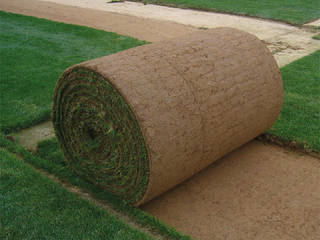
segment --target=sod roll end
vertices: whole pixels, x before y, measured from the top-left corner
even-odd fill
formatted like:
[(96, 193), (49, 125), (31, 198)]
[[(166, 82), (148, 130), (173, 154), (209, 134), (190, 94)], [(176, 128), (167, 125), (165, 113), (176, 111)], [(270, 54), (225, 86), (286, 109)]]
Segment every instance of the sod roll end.
[(270, 127), (277, 118), (282, 105), (283, 91), (280, 71), (272, 55), (263, 43), (253, 35), (230, 28), (218, 28), (200, 32), (177, 39), (154, 44), (149, 44), (104, 57), (85, 62), (67, 69), (59, 79), (54, 96), (53, 121), (56, 133), (62, 150), (70, 166), (75, 172), (89, 181), (135, 205), (140, 205), (182, 182), (224, 155), (254, 138)]

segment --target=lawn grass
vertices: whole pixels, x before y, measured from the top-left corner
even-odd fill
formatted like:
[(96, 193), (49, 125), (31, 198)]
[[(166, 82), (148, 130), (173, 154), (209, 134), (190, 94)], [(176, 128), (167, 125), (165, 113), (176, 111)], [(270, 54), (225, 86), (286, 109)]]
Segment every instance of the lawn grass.
[(133, 0), (140, 2), (158, 4), (183, 8), (187, 8), (220, 12), (224, 12), (257, 17), (282, 21), (294, 24), (302, 24), (316, 19), (320, 17), (320, 0), (281, 0), (283, 1), (275, 0)]
[(130, 239), (145, 240), (149, 240), (154, 238), (144, 233), (130, 227), (109, 213), (105, 210), (93, 205), (89, 202), (68, 191), (58, 184), (47, 178), (42, 176), (24, 162), (5, 150), (0, 148), (0, 214), (1, 220), (0, 235), (0, 239), (103, 239), (126, 240)]
[(0, 130), (6, 133), (28, 127), (49, 118), (51, 110), (53, 94), (58, 77), (67, 67), (77, 63), (103, 56), (136, 46), (144, 44), (145, 42), (135, 39), (100, 30), (96, 30), (91, 28), (55, 22), (38, 18), (3, 12), (0, 11), (0, 51), (1, 55), (0, 62)]
[[(142, 211), (138, 208), (136, 208), (114, 196), (102, 190), (98, 187), (86, 181), (71, 171), (67, 166), (58, 144), (57, 139), (54, 138), (40, 142), (38, 146), (38, 150), (35, 154), (28, 151), (21, 146), (7, 139), (4, 134), (0, 133), (0, 147), (10, 152), (19, 155), (26, 162), (37, 168), (42, 169), (49, 173), (53, 174), (62, 181), (86, 190), (88, 192), (96, 199), (108, 202), (115, 210), (123, 213), (132, 218), (137, 223), (166, 238), (174, 240), (190, 240), (191, 238), (180, 233), (173, 228), (164, 224), (158, 219)], [(141, 239), (139, 238), (123, 238), (130, 240)], [(61, 239), (70, 239), (68, 238), (58, 238)], [(71, 238), (75, 240), (79, 238)]]
[[(155, 218), (109, 194), (104, 192), (81, 179), (67, 169), (56, 141), (45, 142), (38, 149), (45, 149), (36, 156), (15, 143), (6, 139), (5, 134), (30, 126), (49, 118), (51, 110), (53, 94), (58, 76), (70, 65), (101, 56), (103, 56), (146, 43), (139, 40), (85, 27), (66, 24), (20, 15), (8, 13), (0, 11), (0, 47), (1, 51), (0, 66), (0, 148), (7, 148), (1, 151), (0, 160), (1, 177), (0, 214), (1, 219), (0, 239), (124, 239), (151, 239), (144, 234), (130, 228), (122, 222), (103, 210), (96, 207), (85, 201), (80, 201), (77, 197), (43, 177), (39, 176), (8, 152), (17, 153), (25, 161), (54, 174), (61, 179), (75, 185), (89, 190), (96, 198), (105, 200), (114, 205), (115, 209), (129, 215), (137, 222), (171, 239), (191, 239), (182, 235), (172, 228), (167, 226)], [(8, 162), (13, 162), (11, 168)]]
[(312, 54), (296, 61), (282, 68), (281, 70), (284, 86), (284, 103), (279, 117), (277, 121), (267, 132), (278, 137), (282, 140), (290, 142), (295, 141), (301, 146), (307, 149), (311, 148), (313, 150), (320, 152), (320, 50)]

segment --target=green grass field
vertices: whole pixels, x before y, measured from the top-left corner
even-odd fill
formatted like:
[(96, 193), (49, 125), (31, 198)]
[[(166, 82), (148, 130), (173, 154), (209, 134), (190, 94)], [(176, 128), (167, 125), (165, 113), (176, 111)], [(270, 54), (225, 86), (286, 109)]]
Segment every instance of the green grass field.
[(179, 7), (220, 12), (224, 12), (257, 17), (282, 21), (294, 24), (302, 24), (316, 19), (320, 17), (320, 1), (316, 0), (281, 0), (283, 1), (275, 0), (202, 0), (134, 0), (134, 1)]
[(109, 213), (74, 194), (68, 191), (61, 186), (47, 178), (42, 176), (21, 160), (17, 159), (14, 155), (5, 150), (0, 148), (0, 214), (1, 218), (0, 239), (105, 239), (122, 240), (135, 239), (140, 240), (154, 239), (150, 236), (132, 228)]
[(28, 127), (49, 118), (51, 111), (53, 94), (58, 77), (65, 69), (71, 65), (140, 45), (146, 43), (139, 40), (85, 27), (66, 24), (30, 17), (8, 13), (0, 12), (0, 50), (1, 54), (0, 63), (0, 112), (0, 131), (8, 132)]
[(281, 70), (284, 86), (284, 104), (280, 115), (277, 121), (268, 132), (269, 133), (278, 137), (284, 141), (295, 141), (303, 147), (308, 149), (310, 148), (320, 153), (320, 50), (308, 56), (298, 60), (282, 68)]

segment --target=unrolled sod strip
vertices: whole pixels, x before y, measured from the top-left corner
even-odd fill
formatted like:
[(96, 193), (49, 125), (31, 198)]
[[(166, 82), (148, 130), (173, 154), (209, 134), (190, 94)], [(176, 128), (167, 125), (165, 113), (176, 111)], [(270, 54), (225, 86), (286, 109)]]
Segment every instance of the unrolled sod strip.
[(71, 168), (78, 174), (95, 184), (136, 205), (142, 204), (182, 182), (221, 157), (265, 131), (276, 120), (281, 108), (283, 96), (282, 80), (278, 67), (272, 55), (260, 40), (250, 34), (230, 28), (218, 28), (210, 30), (203, 31), (174, 40), (142, 46), (115, 54), (85, 62), (67, 69), (59, 79), (54, 96), (53, 119), (55, 130), (63, 152)]

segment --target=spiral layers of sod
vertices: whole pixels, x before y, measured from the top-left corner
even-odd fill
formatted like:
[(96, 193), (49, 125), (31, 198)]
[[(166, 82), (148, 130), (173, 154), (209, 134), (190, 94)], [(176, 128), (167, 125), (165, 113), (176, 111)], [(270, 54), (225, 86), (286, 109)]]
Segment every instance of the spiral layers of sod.
[(135, 203), (142, 199), (147, 187), (149, 176), (149, 164), (147, 148), (139, 126), (134, 114), (130, 107), (126, 101), (109, 81), (101, 75), (93, 70), (78, 66), (66, 71), (60, 78), (57, 85), (55, 93), (53, 109), (53, 124), (63, 153), (71, 169), (79, 175), (96, 185), (126, 200), (131, 203)]

